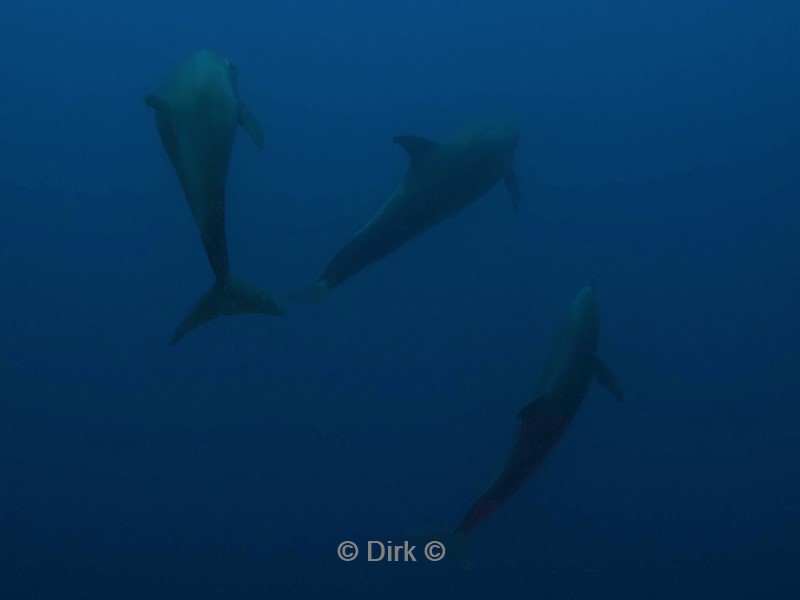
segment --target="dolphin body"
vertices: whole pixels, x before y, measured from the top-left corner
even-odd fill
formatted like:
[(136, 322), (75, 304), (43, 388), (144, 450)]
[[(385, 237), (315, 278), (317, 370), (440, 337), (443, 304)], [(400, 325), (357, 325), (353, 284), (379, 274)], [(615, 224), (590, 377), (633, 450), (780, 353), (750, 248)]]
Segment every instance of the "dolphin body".
[(511, 454), (502, 471), (489, 488), (469, 509), (453, 533), (457, 537), (469, 532), (485, 520), (518, 490), (541, 464), (566, 430), (580, 406), (593, 377), (619, 400), (624, 400), (619, 382), (611, 370), (597, 355), (600, 321), (595, 295), (594, 282), (580, 291), (572, 306), (540, 379), (532, 400), (519, 414), (521, 426)]
[(487, 193), (502, 178), (511, 194), (514, 208), (519, 206), (520, 193), (512, 162), (519, 136), (513, 125), (503, 119), (478, 123), (439, 143), (423, 138), (409, 135), (396, 137), (394, 141), (403, 147), (409, 155), (410, 163), (406, 176), (377, 214), (348, 242), (344, 245), (327, 266), (312, 289), (301, 295), (302, 299), (314, 302), (322, 301), (329, 291), (371, 264), (390, 254), (418, 235), (454, 215)]
[(263, 149), (264, 141), (262, 130), (253, 115), (239, 98), (236, 87), (237, 70), (227, 59), (207, 51), (200, 51), (174, 67), (157, 93), (146, 96), (145, 103), (155, 109), (157, 126), (164, 146), (178, 177), (200, 232), (207, 256), (217, 280), (178, 327), (170, 342), (170, 346), (196, 327), (219, 316), (246, 313), (283, 314), (282, 309), (272, 297), (258, 288), (231, 277), (230, 272), (225, 229), (225, 196), (227, 173), (237, 126), (241, 125), (251, 136), (259, 149)]

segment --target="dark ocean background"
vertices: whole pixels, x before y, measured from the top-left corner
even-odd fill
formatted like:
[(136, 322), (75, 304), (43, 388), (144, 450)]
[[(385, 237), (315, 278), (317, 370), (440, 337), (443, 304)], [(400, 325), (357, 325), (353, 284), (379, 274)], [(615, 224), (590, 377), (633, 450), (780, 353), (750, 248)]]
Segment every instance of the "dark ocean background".
[[(414, 1), (32, 2), (0, 7), (0, 277), (0, 597), (5, 599), (98, 598), (448, 598), (747, 599), (800, 597), (800, 44), (800, 5), (795, 1)], [(204, 47), (222, 53), (239, 67), (239, 92), (266, 131), (263, 154), (239, 131), (228, 178), (228, 234), (233, 273), (278, 295), (312, 282), (332, 256), (379, 208), (405, 173), (407, 157), (391, 138), (404, 133), (440, 139), (480, 117), (512, 117), (522, 135), (514, 162), (524, 197), (517, 213), (502, 185), (458, 215), (337, 288), (322, 307), (292, 306), (285, 317), (249, 316), (217, 319), (168, 349), (171, 332), (213, 280), (195, 225), (144, 100), (178, 61)], [(565, 438), (523, 490), (470, 536), (473, 569), (461, 573), (452, 562), (404, 564), (341, 563), (335, 555), (339, 541), (395, 540), (453, 525), (498, 472), (567, 308), (589, 278), (596, 278), (603, 323), (599, 351), (625, 386), (624, 405), (594, 384)]]

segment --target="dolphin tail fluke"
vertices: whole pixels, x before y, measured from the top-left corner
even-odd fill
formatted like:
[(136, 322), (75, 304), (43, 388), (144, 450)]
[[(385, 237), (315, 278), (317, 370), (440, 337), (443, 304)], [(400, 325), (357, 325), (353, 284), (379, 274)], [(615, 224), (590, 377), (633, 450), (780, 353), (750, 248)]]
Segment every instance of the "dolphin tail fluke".
[(322, 280), (317, 282), (311, 286), (292, 292), (281, 297), (281, 302), (285, 304), (306, 304), (314, 306), (322, 304), (327, 299), (330, 289), (326, 281)]
[(192, 310), (178, 327), (168, 345), (173, 346), (184, 336), (201, 325), (222, 315), (249, 314), (265, 314), (279, 316), (284, 314), (283, 310), (274, 298), (257, 287), (232, 278), (227, 278), (216, 282), (212, 288), (200, 299)]

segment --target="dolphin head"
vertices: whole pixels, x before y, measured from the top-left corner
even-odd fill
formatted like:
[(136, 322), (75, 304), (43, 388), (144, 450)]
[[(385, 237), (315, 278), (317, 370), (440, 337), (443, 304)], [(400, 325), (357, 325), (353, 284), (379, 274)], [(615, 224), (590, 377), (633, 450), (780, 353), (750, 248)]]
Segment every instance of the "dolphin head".
[(235, 89), (239, 72), (238, 68), (225, 57), (215, 52), (208, 50), (200, 50), (186, 60), (181, 66), (190, 73), (192, 77), (197, 77), (198, 73), (212, 74), (223, 79), (227, 79), (233, 89)]
[(232, 87), (236, 87), (239, 71), (237, 67), (227, 59), (223, 59), (226, 67), (228, 71), (228, 74)]
[(593, 336), (600, 327), (600, 312), (597, 306), (597, 299), (595, 295), (595, 284), (593, 278), (590, 283), (578, 293), (572, 305), (572, 309), (570, 313), (575, 321), (582, 324), (582, 329), (595, 332)]
[(576, 298), (576, 303), (584, 304), (591, 302), (595, 302), (596, 285), (593, 279), (588, 285), (581, 289)]

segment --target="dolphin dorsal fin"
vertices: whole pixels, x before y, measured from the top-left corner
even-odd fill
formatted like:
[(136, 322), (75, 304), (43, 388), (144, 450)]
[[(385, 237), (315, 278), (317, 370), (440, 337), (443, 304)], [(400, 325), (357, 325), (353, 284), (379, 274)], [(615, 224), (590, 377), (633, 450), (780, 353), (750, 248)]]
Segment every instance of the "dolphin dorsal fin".
[(402, 146), (408, 153), (412, 168), (425, 158), (424, 157), (438, 146), (437, 142), (421, 137), (409, 135), (399, 136), (394, 138), (394, 142)]

